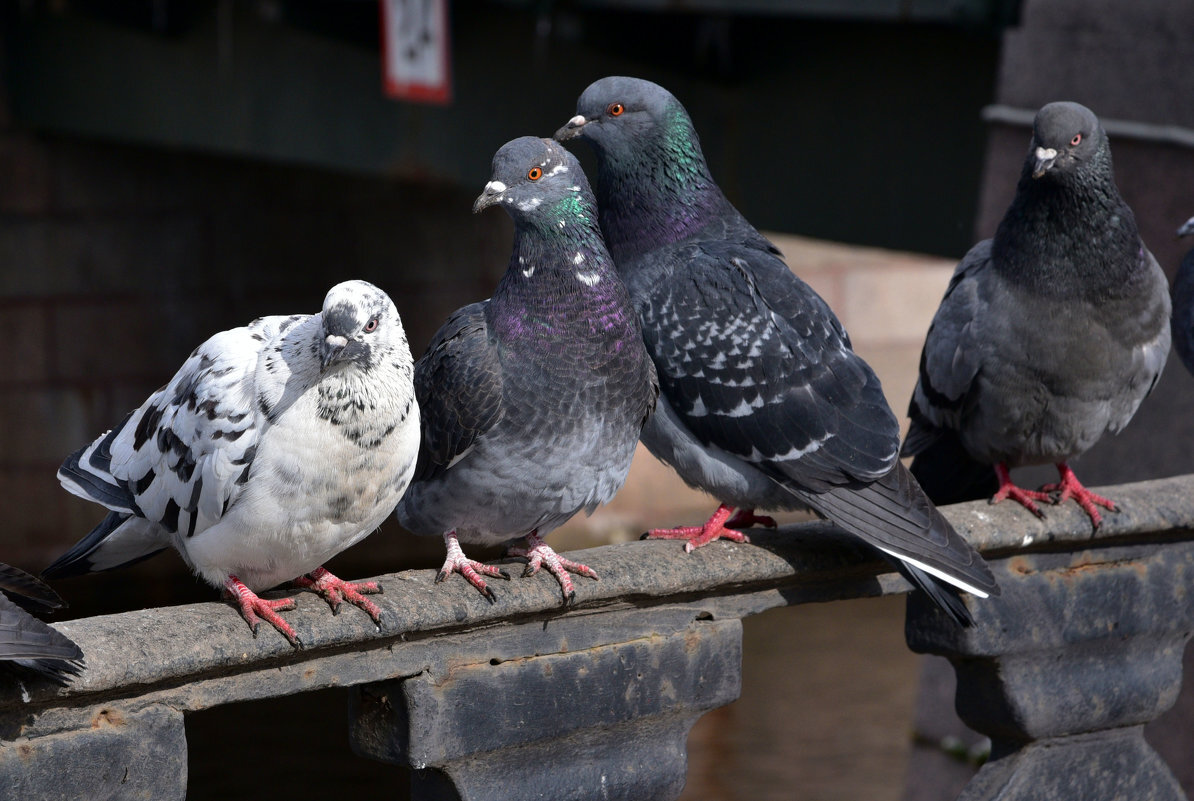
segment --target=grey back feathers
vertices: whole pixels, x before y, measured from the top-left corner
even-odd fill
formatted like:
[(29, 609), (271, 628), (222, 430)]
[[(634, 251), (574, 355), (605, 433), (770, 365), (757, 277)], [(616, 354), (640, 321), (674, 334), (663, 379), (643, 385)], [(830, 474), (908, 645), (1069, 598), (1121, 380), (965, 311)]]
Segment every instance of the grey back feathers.
[(415, 369), (415, 386), (423, 413), (423, 441), (417, 477), (396, 510), (401, 524), (419, 534), (440, 536), (455, 529), (461, 541), (496, 543), (519, 538), (537, 529), (543, 535), (577, 513), (609, 500), (623, 484), (641, 428), (655, 401), (655, 373), (643, 349), (639, 324), (602, 241), (591, 191), (576, 159), (553, 141), (524, 136), (505, 145), (494, 157), (492, 175), (474, 210), (500, 204), (515, 221), (515, 236), (509, 265), (492, 298), (457, 310), (439, 330)]
[(174, 377), (113, 429), (67, 459), (59, 471), (60, 482), (72, 493), (107, 507), (112, 512), (92, 533), (47, 569), (44, 575), (59, 576), (115, 568), (174, 545), (197, 574), (218, 587), (233, 573), (253, 589), (264, 589), (307, 572), (371, 532), (396, 503), (413, 472), (418, 440), (418, 410), (413, 396), (411, 355), (397, 310), (387, 294), (365, 281), (348, 281), (329, 290), (321, 314), (263, 317), (244, 327), (218, 333), (197, 348)]
[(961, 260), (928, 333), (921, 360), (919, 381), (910, 404), (912, 427), (902, 451), (915, 457), (913, 471), (939, 503), (978, 497), (990, 491), (990, 481), (976, 481), (981, 466), (1061, 463), (1086, 451), (1104, 434), (1121, 431), (1158, 379), (1169, 351), (1169, 300), (1164, 274), (1139, 237), (1133, 213), (1121, 198), (1113, 178), (1108, 140), (1093, 112), (1075, 103), (1051, 103), (1040, 110), (1014, 198), (993, 239), (980, 242)]
[(997, 589), (985, 562), (948, 526), (898, 464), (899, 427), (872, 369), (852, 351), (847, 334), (823, 300), (785, 266), (776, 249), (737, 212), (711, 178), (689, 116), (675, 97), (656, 84), (634, 78), (608, 77), (591, 84), (579, 98), (576, 115), (555, 134), (560, 139), (582, 138), (594, 147), (599, 167), (597, 186), (603, 232), (643, 322), (645, 341), (662, 384), (659, 410), (644, 431), (643, 442), (687, 481), (737, 508), (812, 508), (892, 556), (959, 619), (966, 611), (947, 591), (936, 592), (938, 578), (984, 595)]

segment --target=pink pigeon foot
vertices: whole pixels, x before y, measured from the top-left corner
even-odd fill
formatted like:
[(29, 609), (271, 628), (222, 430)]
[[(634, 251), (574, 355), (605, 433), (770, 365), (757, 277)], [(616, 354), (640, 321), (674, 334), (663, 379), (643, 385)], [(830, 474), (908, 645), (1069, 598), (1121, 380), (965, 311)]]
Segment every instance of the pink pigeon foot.
[(455, 530), (444, 534), (444, 541), (447, 548), (447, 557), (434, 583), (442, 583), (454, 572), (458, 572), (484, 596), (491, 604), (496, 600), (492, 589), (486, 583), (481, 574), (495, 578), (499, 577), (509, 580), (509, 574), (502, 569), (467, 558), (460, 547)]
[(245, 585), (235, 575), (230, 575), (224, 584), (225, 592), (238, 606), (242, 615), (256, 639), (260, 619), (264, 619), (280, 632), (295, 648), (301, 648), (302, 644), (295, 631), (277, 612), (293, 609), (296, 602), (291, 598), (271, 600), (262, 599)]
[(769, 528), (777, 528), (778, 525), (775, 519), (769, 516), (754, 514), (754, 509), (737, 509), (731, 517), (724, 524), (726, 528), (734, 529), (761, 526)]
[(559, 581), (566, 603), (572, 603), (575, 599), (575, 588), (569, 575), (569, 571), (597, 580), (600, 579), (594, 570), (585, 565), (567, 559), (559, 555), (538, 536), (535, 530), (526, 536), (527, 547), (510, 547), (506, 555), (528, 559), (528, 563), (523, 576), (530, 576), (538, 572), (541, 566), (546, 565), (548, 569)]
[[(687, 526), (668, 529), (654, 529), (647, 532), (642, 539), (686, 539), (685, 552), (690, 552), (720, 538), (748, 544), (750, 539), (741, 532), (728, 527), (734, 508), (722, 503), (708, 521), (702, 526)], [(740, 514), (734, 516), (734, 522), (741, 526), (743, 521), (753, 520), (759, 522), (770, 521), (770, 525), (775, 526), (775, 521), (770, 518), (756, 518), (753, 514), (753, 510), (745, 510)]]
[(380, 609), (371, 601), (363, 596), (367, 594), (381, 593), (383, 589), (375, 582), (347, 582), (337, 577), (324, 568), (319, 566), (315, 571), (295, 579), (294, 583), (300, 587), (311, 590), (322, 596), (329, 604), (334, 615), (338, 615), (343, 601), (347, 601), (363, 610), (380, 626)]
[(1037, 501), (1045, 503), (1055, 503), (1054, 497), (1048, 492), (1028, 490), (1015, 485), (1011, 480), (1010, 473), (1006, 465), (999, 463), (994, 466), (999, 482), (999, 487), (997, 491), (989, 500), (990, 505), (1008, 499), (1016, 501), (1037, 517), (1043, 519), (1045, 515), (1037, 505)]
[(1101, 506), (1113, 512), (1118, 512), (1119, 508), (1114, 502), (1090, 491), (1083, 486), (1072, 470), (1065, 462), (1056, 464), (1061, 479), (1056, 483), (1044, 485), (1041, 491), (1055, 497), (1053, 502), (1059, 504), (1071, 498), (1075, 500), (1091, 519), (1094, 531), (1098, 530), (1102, 522), (1102, 517), (1096, 506)]

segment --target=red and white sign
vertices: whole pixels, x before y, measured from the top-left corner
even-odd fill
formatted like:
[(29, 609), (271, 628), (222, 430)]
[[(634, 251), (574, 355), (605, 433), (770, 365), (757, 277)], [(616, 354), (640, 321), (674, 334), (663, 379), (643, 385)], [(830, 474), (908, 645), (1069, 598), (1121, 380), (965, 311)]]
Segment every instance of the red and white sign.
[(450, 53), (448, 0), (380, 0), (383, 70), (385, 95), (396, 99), (430, 103), (447, 104), (451, 99)]

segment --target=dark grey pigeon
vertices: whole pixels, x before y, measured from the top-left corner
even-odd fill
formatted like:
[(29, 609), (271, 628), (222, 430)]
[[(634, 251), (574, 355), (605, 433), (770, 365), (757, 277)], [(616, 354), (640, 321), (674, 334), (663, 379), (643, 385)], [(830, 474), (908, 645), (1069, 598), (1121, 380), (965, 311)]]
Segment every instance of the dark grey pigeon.
[(82, 667), (83, 652), (73, 641), (31, 614), (31, 611), (45, 612), (65, 606), (59, 595), (41, 580), (19, 569), (0, 562), (0, 659), (24, 669), (33, 671), (59, 684), (67, 684), (70, 676), (78, 674)]
[[(1190, 250), (1184, 258), (1175, 276), (1172, 291), (1172, 329), (1173, 345), (1187, 370), (1194, 374), (1194, 250)], [(1178, 230), (1178, 236), (1194, 235), (1194, 218), (1190, 218)]]
[(558, 556), (541, 538), (583, 509), (587, 513), (612, 498), (624, 483), (639, 434), (654, 405), (658, 387), (626, 289), (617, 276), (601, 238), (592, 192), (575, 157), (551, 140), (525, 137), (508, 142), (494, 156), (492, 177), (474, 206), (474, 212), (500, 204), (515, 221), (515, 235), (509, 266), (490, 299), (460, 308), (439, 330), (415, 369), (415, 389), (422, 412), (423, 442), (414, 480), (396, 510), (401, 524), (417, 534), (444, 537), (448, 555), (437, 582), (458, 571), (491, 601), (495, 598), (481, 575), (505, 576), (499, 569), (465, 558), (458, 542), (497, 544), (526, 538), (525, 547), (511, 548), (508, 553), (528, 558), (527, 575), (545, 565), (557, 578), (567, 601), (576, 595), (568, 570), (597, 579), (590, 568)]
[(822, 299), (786, 267), (777, 250), (733, 208), (711, 177), (688, 114), (676, 98), (656, 84), (633, 78), (609, 77), (590, 85), (578, 100), (578, 113), (556, 135), (557, 139), (583, 138), (595, 147), (599, 169), (597, 191), (605, 240), (641, 317), (646, 345), (659, 374), (661, 395), (657, 411), (642, 434), (651, 453), (675, 468), (686, 483), (714, 494), (722, 505), (703, 527), (650, 531), (649, 536), (687, 539), (687, 550), (721, 537), (744, 539), (732, 526), (764, 521), (753, 509), (811, 509), (890, 556), (901, 571), (961, 623), (970, 618), (954, 587), (985, 597), (998, 591), (987, 565), (936, 510), (898, 460), (899, 428), (872, 369), (852, 351), (847, 333)]
[[(960, 262), (929, 330), (920, 363), (920, 377), (908, 411), (913, 422), (902, 452), (915, 457), (910, 469), (938, 504), (989, 496), (992, 503), (1011, 497), (1041, 517), (1037, 502), (1059, 503), (1071, 497), (1087, 512), (1096, 530), (1102, 519), (1098, 507), (1115, 510), (1114, 503), (1085, 489), (1067, 463), (1093, 446), (1105, 433), (1121, 431), (1159, 378), (1170, 347), (1170, 303), (1165, 276), (1141, 240), (1132, 211), (1123, 201), (1114, 182), (1108, 139), (1095, 114), (1077, 103), (1059, 102), (1044, 106), (1036, 115), (1030, 147), (1013, 200), (992, 239), (978, 243)], [(1061, 479), (1034, 492), (1018, 487), (1010, 480), (1010, 467), (1055, 463)]]

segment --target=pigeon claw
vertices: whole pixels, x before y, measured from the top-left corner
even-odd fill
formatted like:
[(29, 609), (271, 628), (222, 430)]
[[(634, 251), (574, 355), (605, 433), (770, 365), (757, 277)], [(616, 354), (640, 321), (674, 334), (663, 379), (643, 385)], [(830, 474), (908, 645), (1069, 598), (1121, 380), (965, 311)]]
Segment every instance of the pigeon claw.
[(1008, 468), (1002, 464), (996, 464), (995, 469), (999, 482), (999, 487), (996, 492), (989, 500), (989, 504), (995, 504), (1007, 499), (1014, 500), (1039, 519), (1044, 519), (1045, 515), (1041, 509), (1037, 506), (1037, 502), (1050, 503), (1056, 503), (1053, 495), (1045, 491), (1037, 491), (1025, 489), (1016, 485), (1012, 482)]
[(685, 552), (689, 553), (717, 539), (725, 539), (741, 543), (750, 543), (749, 537), (741, 532), (729, 527), (731, 522), (741, 525), (757, 523), (774, 527), (776, 523), (772, 518), (753, 515), (753, 510), (743, 510), (731, 518), (734, 508), (722, 503), (708, 521), (702, 526), (685, 526), (668, 529), (654, 529), (647, 532), (641, 539), (687, 539), (684, 548)]
[(1066, 463), (1057, 463), (1060, 476), (1059, 481), (1042, 487), (1041, 491), (1050, 494), (1054, 503), (1060, 504), (1071, 498), (1082, 508), (1091, 520), (1094, 531), (1098, 531), (1102, 523), (1102, 516), (1097, 507), (1100, 506), (1112, 512), (1120, 512), (1119, 507), (1111, 500), (1092, 492), (1084, 487)]
[(380, 593), (381, 589), (377, 582), (347, 582), (337, 577), (321, 567), (308, 574), (295, 579), (294, 583), (303, 588), (311, 590), (322, 596), (330, 605), (333, 615), (338, 615), (343, 602), (346, 601), (363, 610), (370, 616), (374, 623), (380, 625), (380, 608), (363, 595)]
[(566, 605), (574, 605), (576, 592), (569, 573), (574, 573), (599, 581), (598, 574), (586, 565), (565, 558), (558, 554), (540, 538), (535, 531), (526, 536), (527, 547), (513, 547), (508, 549), (507, 556), (526, 558), (529, 562), (523, 573), (524, 577), (534, 575), (544, 566), (555, 576), (560, 585)]
[(473, 560), (465, 556), (459, 545), (455, 532), (450, 532), (443, 536), (447, 547), (447, 557), (435, 580), (437, 584), (446, 581), (452, 573), (458, 572), (492, 604), (496, 602), (496, 597), (493, 591), (482, 577), (482, 574), (494, 578), (510, 579), (509, 574), (503, 569)]
[(277, 612), (295, 609), (295, 599), (288, 598), (269, 600), (261, 598), (240, 581), (236, 576), (229, 576), (224, 585), (227, 594), (237, 605), (243, 618), (249, 626), (254, 638), (257, 638), (259, 625), (262, 619), (268, 622), (284, 636), (294, 648), (302, 648), (302, 643), (295, 631)]

